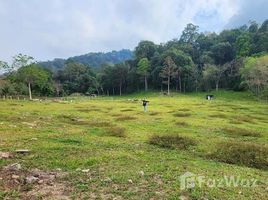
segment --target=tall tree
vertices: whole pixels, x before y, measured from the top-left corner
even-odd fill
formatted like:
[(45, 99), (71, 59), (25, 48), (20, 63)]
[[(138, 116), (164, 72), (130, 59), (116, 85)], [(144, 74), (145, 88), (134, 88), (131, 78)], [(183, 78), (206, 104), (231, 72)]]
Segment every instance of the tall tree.
[(45, 70), (41, 68), (36, 64), (32, 64), (30, 65), (21, 67), (18, 71), (17, 70), (16, 77), (17, 81), (20, 81), (26, 83), (28, 87), (29, 97), (31, 101), (32, 98), (32, 86), (38, 87), (41, 90), (46, 86), (49, 81), (50, 83), (50, 74)]
[(119, 94), (121, 97), (122, 93), (122, 88), (124, 83), (125, 83), (128, 71), (128, 67), (124, 64), (126, 63), (122, 63), (120, 64), (116, 64), (113, 70), (114, 72), (114, 80), (117, 84), (119, 87)]
[(257, 95), (260, 95), (265, 88), (268, 88), (268, 55), (263, 56), (258, 58), (251, 57), (249, 58), (245, 61), (245, 65), (241, 70), (242, 80), (243, 78), (244, 82), (253, 93)]
[(138, 46), (135, 49), (135, 55), (138, 60), (142, 59), (143, 58), (147, 58), (149, 60), (153, 57), (157, 49), (157, 47), (153, 42), (149, 41), (145, 41), (147, 40), (139, 42)]
[(181, 37), (180, 38), (180, 42), (194, 44), (196, 40), (197, 39), (199, 34), (198, 31), (199, 27), (191, 23), (189, 23), (185, 28), (182, 33)]
[(215, 84), (215, 88), (217, 92), (219, 88), (219, 85), (220, 79), (221, 79), (223, 74), (226, 70), (228, 66), (227, 64), (226, 64), (222, 66), (220, 65), (206, 64), (203, 73), (203, 77), (206, 84), (209, 84), (209, 82), (213, 82)]
[(9, 71), (12, 71), (17, 70), (22, 67), (25, 66), (32, 64), (35, 62), (33, 57), (27, 55), (19, 54), (13, 57), (12, 65), (10, 67)]
[(168, 90), (168, 95), (170, 95), (170, 83), (173, 78), (175, 78), (178, 72), (177, 70), (178, 70), (176, 65), (170, 56), (165, 59), (164, 66), (160, 74), (160, 76), (164, 79), (163, 82), (163, 83), (167, 84)]
[(137, 73), (142, 76), (144, 77), (144, 83), (145, 91), (149, 90), (148, 89), (147, 77), (149, 73), (150, 64), (148, 59), (147, 58), (143, 58), (139, 60), (138, 64)]

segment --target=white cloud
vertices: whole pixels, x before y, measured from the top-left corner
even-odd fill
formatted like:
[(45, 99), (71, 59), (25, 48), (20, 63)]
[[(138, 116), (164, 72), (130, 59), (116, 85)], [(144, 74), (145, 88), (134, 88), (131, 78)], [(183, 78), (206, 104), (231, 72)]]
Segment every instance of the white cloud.
[(12, 56), (20, 52), (34, 56), (37, 60), (51, 59), (57, 57), (65, 57), (82, 54), (92, 51), (101, 51), (118, 50), (124, 48), (128, 48), (133, 49), (140, 40), (146, 39), (151, 40), (157, 43), (164, 42), (179, 36), (186, 24), (191, 22), (199, 25), (201, 31), (220, 31), (229, 21), (234, 16), (239, 14), (239, 10), (242, 4), (242, 0), (168, 0), (164, 1), (160, 0), (81, 0), (48, 0), (44, 1), (36, 0), (29, 0), (25, 1), (17, 0), (0, 0), (0, 22), (1, 26), (0, 37), (0, 59), (7, 60)]

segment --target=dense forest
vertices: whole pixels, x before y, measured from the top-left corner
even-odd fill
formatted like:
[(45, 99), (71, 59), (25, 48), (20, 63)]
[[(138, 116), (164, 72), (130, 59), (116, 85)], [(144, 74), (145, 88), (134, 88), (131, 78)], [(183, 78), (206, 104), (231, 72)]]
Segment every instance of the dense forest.
[[(151, 89), (164, 91), (169, 95), (170, 91), (185, 92), (207, 91), (223, 89), (239, 91), (248, 89), (256, 95), (267, 99), (268, 92), (268, 19), (261, 24), (258, 24), (253, 21), (248, 24), (235, 29), (225, 30), (219, 33), (199, 33), (199, 27), (193, 24), (188, 24), (183, 31), (180, 37), (174, 39), (162, 44), (156, 44), (151, 41), (140, 41), (135, 49), (133, 58), (122, 62), (103, 62), (99, 60), (91, 60), (92, 65), (88, 67), (88, 63), (90, 55), (82, 57), (75, 57), (64, 60), (55, 60), (53, 67), (49, 67), (49, 62), (44, 68), (34, 61), (32, 57), (20, 54), (14, 57), (11, 66), (1, 60), (0, 66), (6, 72), (0, 81), (0, 95), (27, 95), (32, 93), (39, 96), (62, 96), (76, 93), (88, 95), (94, 93), (100, 95), (120, 95), (131, 92)], [(124, 56), (131, 54), (125, 52)]]

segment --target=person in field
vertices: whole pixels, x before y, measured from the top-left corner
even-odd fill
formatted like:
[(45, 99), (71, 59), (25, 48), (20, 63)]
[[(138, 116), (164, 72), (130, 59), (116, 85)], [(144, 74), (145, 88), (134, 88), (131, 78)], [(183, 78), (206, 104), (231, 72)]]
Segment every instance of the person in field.
[(145, 99), (143, 99), (142, 102), (142, 104), (144, 108), (144, 112), (148, 111), (147, 110), (147, 103), (150, 102)]

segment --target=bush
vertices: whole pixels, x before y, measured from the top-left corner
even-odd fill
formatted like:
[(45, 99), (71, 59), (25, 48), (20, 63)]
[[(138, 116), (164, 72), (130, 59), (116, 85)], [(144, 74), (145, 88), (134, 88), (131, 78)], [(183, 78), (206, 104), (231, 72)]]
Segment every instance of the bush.
[(242, 136), (255, 137), (259, 137), (262, 135), (258, 132), (246, 129), (238, 128), (234, 127), (230, 127), (228, 128), (223, 128), (222, 131), (226, 134), (227, 134), (231, 136)]
[(268, 147), (265, 145), (255, 144), (248, 142), (228, 141), (230, 142), (219, 143), (215, 152), (208, 156), (211, 158), (222, 162), (223, 162), (231, 164), (243, 165), (244, 166), (257, 168), (262, 169), (268, 169)]
[(170, 135), (162, 135), (164, 136), (157, 135), (153, 135), (149, 140), (149, 144), (155, 145), (163, 148), (174, 149), (186, 149), (193, 145), (197, 144), (196, 143), (193, 139), (186, 137), (181, 136), (173, 134), (168, 134)]

